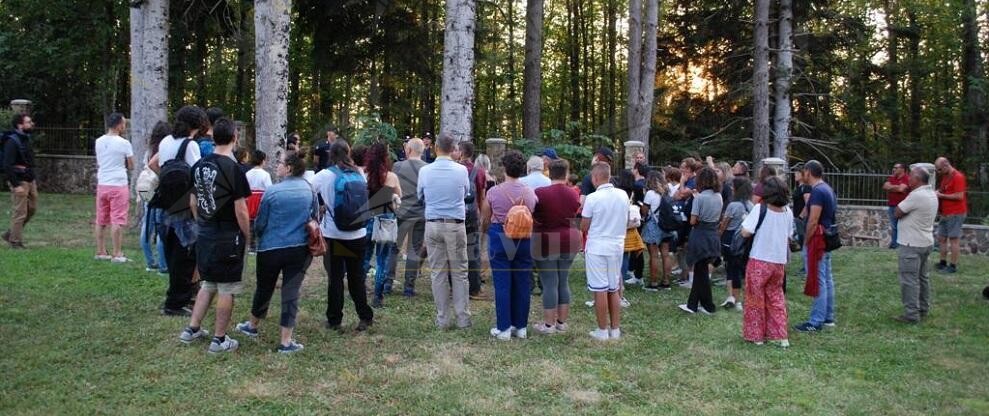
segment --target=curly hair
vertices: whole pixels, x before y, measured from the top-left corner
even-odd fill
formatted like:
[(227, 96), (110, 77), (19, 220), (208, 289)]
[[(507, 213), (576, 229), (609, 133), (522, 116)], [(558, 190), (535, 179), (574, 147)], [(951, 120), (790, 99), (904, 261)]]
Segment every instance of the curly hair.
[(357, 144), (350, 149), (350, 155), (352, 159), (354, 164), (359, 167), (364, 167), (365, 165), (367, 151), (367, 147), (365, 145)]
[(768, 204), (780, 207), (787, 206), (790, 202), (790, 192), (787, 186), (782, 179), (775, 175), (766, 178), (762, 181), (763, 189), (763, 201)]
[(698, 191), (701, 191), (709, 189), (719, 193), (721, 185), (717, 177), (717, 173), (709, 167), (702, 167), (697, 173), (697, 187)]
[(189, 137), (192, 131), (196, 129), (199, 133), (203, 133), (211, 126), (206, 112), (198, 106), (188, 105), (181, 108), (175, 113), (172, 134), (173, 138), (184, 138)]
[(661, 195), (665, 195), (667, 192), (667, 182), (665, 177), (663, 173), (659, 171), (650, 171), (647, 177), (647, 188), (660, 194)]
[(523, 177), (526, 173), (526, 160), (522, 154), (522, 153), (516, 150), (509, 150), (502, 156), (502, 164), (505, 170), (505, 175), (509, 177), (516, 178)]
[(388, 150), (387, 145), (381, 142), (376, 142), (370, 146), (364, 156), (365, 166), (365, 173), (367, 174), (368, 188), (369, 192), (373, 195), (383, 188), (388, 174), (393, 169)]

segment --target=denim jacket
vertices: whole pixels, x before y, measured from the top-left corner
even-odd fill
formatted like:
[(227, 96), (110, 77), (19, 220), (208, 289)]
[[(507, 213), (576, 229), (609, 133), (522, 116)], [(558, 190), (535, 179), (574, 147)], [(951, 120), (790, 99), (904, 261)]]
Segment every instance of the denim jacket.
[(314, 193), (309, 183), (301, 177), (290, 177), (266, 189), (262, 198), (254, 226), (258, 239), (257, 252), (307, 245), (308, 236), (304, 225), (314, 216), (316, 206)]

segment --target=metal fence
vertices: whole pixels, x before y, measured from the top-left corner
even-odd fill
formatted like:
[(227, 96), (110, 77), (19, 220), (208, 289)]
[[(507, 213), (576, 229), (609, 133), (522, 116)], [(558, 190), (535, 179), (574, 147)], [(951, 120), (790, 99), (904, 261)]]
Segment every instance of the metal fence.
[(94, 155), (94, 140), (106, 132), (100, 128), (75, 128), (53, 127), (45, 127), (35, 129), (32, 140), (35, 146), (35, 151), (40, 154), (85, 155)]
[[(886, 192), (882, 188), (890, 174), (860, 171), (847, 171), (845, 172), (825, 172), (825, 180), (833, 187), (840, 204), (872, 206), (887, 206)], [(970, 187), (967, 193), (969, 211), (965, 223), (974, 224), (984, 224), (989, 218), (989, 191)]]

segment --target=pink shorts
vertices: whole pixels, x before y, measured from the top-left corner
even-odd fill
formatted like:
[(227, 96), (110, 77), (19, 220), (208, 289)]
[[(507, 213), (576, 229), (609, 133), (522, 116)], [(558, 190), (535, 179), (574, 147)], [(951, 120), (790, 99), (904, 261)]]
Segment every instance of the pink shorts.
[(120, 186), (100, 185), (97, 187), (96, 208), (96, 224), (101, 226), (110, 225), (127, 225), (130, 198), (128, 186)]

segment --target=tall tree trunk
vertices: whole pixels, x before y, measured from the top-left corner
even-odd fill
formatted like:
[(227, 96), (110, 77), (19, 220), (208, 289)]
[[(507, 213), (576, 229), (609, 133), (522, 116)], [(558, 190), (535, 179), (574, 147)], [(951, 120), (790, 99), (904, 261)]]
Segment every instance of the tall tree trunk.
[(607, 30), (608, 72), (607, 70), (606, 109), (608, 122), (608, 137), (613, 139), (617, 131), (618, 117), (617, 112), (618, 78), (617, 49), (617, 0), (607, 0), (606, 10)]
[(899, 29), (895, 27), (894, 18), (898, 11), (896, 2), (889, 0), (884, 1), (884, 10), (888, 41), (887, 50), (887, 57), (888, 59), (885, 70), (889, 90), (887, 94), (885, 106), (890, 125), (890, 135), (891, 143), (895, 143), (902, 139), (902, 129), (900, 117), (899, 92), (899, 83), (901, 71), (899, 65), (898, 47)]
[(287, 117), (289, 70), (288, 56), (290, 41), (290, 22), (291, 0), (255, 0), (255, 31), (256, 67), (255, 134), (257, 148), (269, 155), (267, 169), (272, 172), (280, 155), (279, 140), (287, 135)]
[(793, 16), (791, 0), (779, 0), (778, 43), (776, 78), (774, 85), (775, 114), (774, 121), (774, 141), (773, 156), (787, 161), (789, 143), (790, 139), (791, 103), (790, 90), (793, 67), (793, 51), (792, 32)]
[(507, 113), (508, 124), (511, 132), (517, 132), (518, 124), (517, 112), (518, 108), (517, 82), (516, 61), (515, 26), (516, 23), (514, 1), (509, 1), (506, 5), (507, 9), (508, 27), (508, 40), (507, 44), (508, 50), (507, 72), (508, 86), (508, 97), (509, 109)]
[(523, 137), (530, 139), (539, 139), (541, 119), (541, 90), (542, 76), (540, 64), (542, 59), (543, 37), (543, 0), (528, 0), (526, 12), (526, 36), (525, 41), (523, 103)]
[[(962, 37), (963, 44), (962, 61), (963, 113), (964, 135), (963, 139), (965, 153), (970, 161), (985, 161), (987, 130), (986, 95), (985, 76), (983, 72), (979, 42), (979, 30), (975, 0), (965, 0), (962, 15), (963, 30)], [(969, 170), (976, 166), (968, 165)]]
[(646, 146), (648, 159), (649, 140), (655, 87), (656, 57), (657, 49), (658, 0), (645, 0), (645, 13), (644, 20), (642, 14), (643, 10), (641, 0), (630, 0), (629, 25), (630, 32), (628, 94), (629, 109), (628, 120), (628, 139), (643, 142)]
[(756, 164), (761, 164), (762, 159), (769, 157), (770, 153), (769, 132), (769, 68), (768, 35), (768, 21), (770, 0), (755, 0), (754, 47), (753, 103), (753, 158)]
[(444, 46), (443, 72), (441, 97), (441, 134), (449, 134), (457, 141), (470, 140), (473, 118), (472, 112), (474, 97), (474, 44), (476, 7), (475, 0), (446, 0), (446, 16)]
[(626, 131), (628, 135), (627, 140), (636, 140), (636, 127), (640, 119), (640, 111), (638, 102), (642, 56), (642, 0), (629, 0), (629, 16), (628, 20), (629, 32), (628, 36), (629, 40), (628, 54), (627, 83), (628, 90), (627, 99), (627, 124)]
[(132, 52), (138, 56), (132, 56), (132, 84), (131, 137), (137, 162), (134, 167), (133, 178), (143, 167), (147, 140), (156, 122), (167, 120), (168, 95), (168, 67), (169, 0), (146, 0), (131, 9)]
[(920, 143), (921, 135), (920, 129), (921, 121), (922, 104), (921, 87), (921, 79), (926, 76), (926, 72), (922, 67), (922, 63), (919, 56), (921, 34), (920, 33), (920, 27), (917, 23), (917, 17), (912, 5), (910, 11), (908, 9), (909, 35), (910, 67), (909, 92), (910, 93), (908, 134), (910, 142), (915, 143)]
[(234, 99), (236, 108), (234, 109), (233, 116), (240, 120), (249, 119), (253, 117), (246, 105), (249, 100), (247, 88), (248, 81), (250, 76), (252, 35), (251, 26), (249, 19), (251, 1), (243, 0), (240, 4), (238, 28), (236, 40), (237, 44), (236, 74)]

